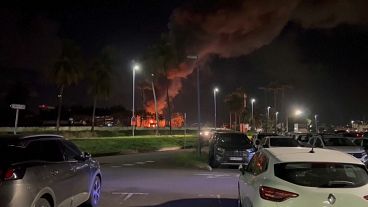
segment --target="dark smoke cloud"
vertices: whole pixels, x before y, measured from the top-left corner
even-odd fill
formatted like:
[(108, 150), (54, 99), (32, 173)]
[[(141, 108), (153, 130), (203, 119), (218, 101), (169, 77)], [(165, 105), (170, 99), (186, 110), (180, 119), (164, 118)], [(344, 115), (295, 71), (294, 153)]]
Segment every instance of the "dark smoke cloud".
[(8, 9), (0, 9), (0, 64), (1, 68), (35, 69), (38, 70), (45, 69), (60, 52), (60, 39), (58, 36), (58, 25), (54, 22), (42, 16), (29, 16), (26, 14)]
[(182, 86), (181, 81), (193, 72), (193, 66), (183, 67), (189, 61), (183, 59), (188, 55), (199, 55), (199, 63), (204, 64), (210, 56), (215, 55), (224, 58), (236, 57), (246, 55), (272, 42), (289, 22), (294, 22), (300, 25), (306, 29), (317, 28), (330, 28), (335, 27), (341, 24), (368, 24), (368, 1), (364, 0), (249, 0), (202, 0), (193, 2), (175, 10), (172, 15), (169, 25), (171, 32), (171, 36), (178, 50), (182, 52), (183, 62), (180, 67), (169, 72), (172, 83), (170, 86), (170, 97), (173, 98), (180, 92)]

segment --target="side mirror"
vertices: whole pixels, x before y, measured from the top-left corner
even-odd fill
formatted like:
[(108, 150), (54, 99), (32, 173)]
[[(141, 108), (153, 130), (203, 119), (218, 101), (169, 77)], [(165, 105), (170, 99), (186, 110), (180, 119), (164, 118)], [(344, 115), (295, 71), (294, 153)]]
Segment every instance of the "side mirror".
[(81, 161), (85, 161), (91, 158), (91, 154), (87, 153), (88, 152), (83, 152), (83, 153), (75, 157), (76, 160)]
[(245, 173), (246, 167), (244, 164), (239, 165), (239, 168), (238, 168), (242, 175), (246, 174)]
[(91, 158), (91, 154), (87, 152), (83, 152), (83, 157), (86, 159), (90, 159)]

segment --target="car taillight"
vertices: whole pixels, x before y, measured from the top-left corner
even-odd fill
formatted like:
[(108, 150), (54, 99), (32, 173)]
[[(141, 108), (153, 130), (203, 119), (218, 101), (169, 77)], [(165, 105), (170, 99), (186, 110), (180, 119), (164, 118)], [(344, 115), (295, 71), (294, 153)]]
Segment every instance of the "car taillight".
[(299, 195), (295, 193), (282, 190), (265, 186), (261, 186), (259, 189), (259, 191), (261, 198), (272, 201), (277, 202), (281, 202), (286, 200), (290, 198), (294, 198), (299, 196)]
[(22, 179), (25, 173), (25, 169), (23, 168), (10, 168), (5, 171), (4, 171), (3, 175), (3, 179), (4, 181), (13, 180)]

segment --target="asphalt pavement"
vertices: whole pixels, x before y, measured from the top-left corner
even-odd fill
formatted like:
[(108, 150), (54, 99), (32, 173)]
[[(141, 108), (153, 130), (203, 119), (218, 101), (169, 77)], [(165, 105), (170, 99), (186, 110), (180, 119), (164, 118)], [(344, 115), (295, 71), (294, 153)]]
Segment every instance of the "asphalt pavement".
[(199, 169), (171, 168), (164, 165), (164, 168), (158, 167), (175, 153), (179, 153), (183, 151), (171, 151), (167, 152), (162, 152), (104, 157), (98, 158), (102, 166), (103, 178), (103, 189), (100, 207), (116, 207), (114, 206), (131, 207), (198, 207), (237, 207), (237, 190), (238, 170), (225, 168), (217, 169), (211, 171), (204, 169)]

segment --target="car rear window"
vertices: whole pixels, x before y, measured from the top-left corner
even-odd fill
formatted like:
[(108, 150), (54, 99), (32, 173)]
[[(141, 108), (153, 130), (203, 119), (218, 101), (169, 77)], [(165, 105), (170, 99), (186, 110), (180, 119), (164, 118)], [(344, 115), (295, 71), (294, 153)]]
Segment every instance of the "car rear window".
[(22, 161), (25, 159), (25, 149), (13, 143), (0, 142), (0, 164), (9, 164)]
[(348, 139), (343, 137), (340, 138), (334, 137), (330, 138), (323, 138), (323, 140), (325, 144), (325, 146), (356, 146), (352, 141)]
[(295, 147), (299, 146), (297, 141), (292, 138), (270, 138), (270, 146), (277, 147)]
[(304, 163), (285, 163), (275, 164), (274, 167), (275, 176), (281, 179), (286, 181), (297, 185), (310, 187), (329, 188), (350, 188), (359, 187), (368, 184), (368, 173), (364, 166), (355, 164), (333, 163)]

